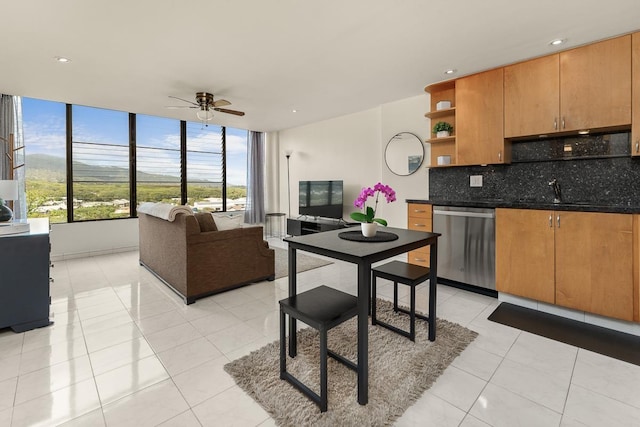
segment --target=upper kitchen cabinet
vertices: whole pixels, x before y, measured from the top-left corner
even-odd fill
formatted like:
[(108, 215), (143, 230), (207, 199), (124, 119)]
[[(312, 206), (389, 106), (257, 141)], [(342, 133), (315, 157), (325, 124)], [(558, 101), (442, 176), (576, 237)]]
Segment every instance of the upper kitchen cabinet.
[(564, 131), (627, 126), (631, 124), (631, 35), (608, 40), (560, 53), (560, 105), (561, 109), (560, 130)]
[(640, 33), (634, 33), (632, 36), (632, 115), (632, 127), (631, 152), (633, 156), (640, 156)]
[(503, 69), (501, 68), (476, 74), (456, 80), (456, 152), (457, 164), (468, 165), (510, 163), (510, 145), (505, 146), (504, 133), (503, 95), (504, 91), (503, 76)]
[(631, 123), (631, 36), (628, 35), (505, 67), (505, 137), (510, 138), (584, 130), (627, 128)]
[(505, 67), (504, 72), (504, 137), (509, 138), (523, 136), (547, 134), (557, 132), (560, 113), (560, 100), (559, 55), (555, 54)]

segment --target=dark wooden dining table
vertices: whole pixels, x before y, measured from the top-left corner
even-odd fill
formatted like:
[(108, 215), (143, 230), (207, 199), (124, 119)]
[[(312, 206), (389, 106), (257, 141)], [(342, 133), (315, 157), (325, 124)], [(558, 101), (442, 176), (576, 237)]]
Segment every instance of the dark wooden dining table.
[[(296, 251), (299, 250), (317, 254), (357, 265), (357, 291), (358, 303), (357, 330), (358, 402), (362, 405), (368, 404), (368, 323), (371, 281), (371, 268), (374, 263), (426, 246), (430, 246), (430, 267), (429, 306), (429, 341), (436, 340), (436, 296), (437, 270), (437, 245), (439, 233), (426, 232), (388, 227), (380, 231), (396, 234), (398, 239), (384, 242), (354, 241), (340, 239), (339, 234), (349, 230), (357, 230), (356, 228), (335, 230), (299, 236), (288, 237), (284, 239), (288, 244), (289, 296), (297, 295)], [(294, 358), (297, 353), (297, 324), (296, 319), (289, 318), (289, 355)], [(331, 286), (330, 282), (325, 285)]]

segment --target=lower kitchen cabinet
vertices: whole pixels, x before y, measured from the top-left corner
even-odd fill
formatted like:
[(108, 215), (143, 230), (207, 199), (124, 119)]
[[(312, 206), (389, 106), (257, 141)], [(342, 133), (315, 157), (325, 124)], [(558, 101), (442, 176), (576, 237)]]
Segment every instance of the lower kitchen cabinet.
[(555, 267), (554, 244), (554, 229), (549, 224), (551, 213), (547, 211), (516, 209), (496, 209), (496, 288), (499, 292), (503, 292), (553, 304), (555, 303)]
[[(410, 203), (408, 205), (408, 217), (407, 228), (413, 230), (432, 232), (432, 205), (428, 204)], [(425, 267), (429, 267), (430, 255), (430, 247), (428, 246), (416, 250), (408, 252), (408, 262), (412, 264), (420, 265)]]
[(634, 320), (634, 243), (632, 215), (606, 213), (507, 209), (496, 209), (496, 283), (498, 291), (600, 315), (630, 321)]
[(633, 321), (633, 215), (621, 214), (573, 212), (556, 212), (555, 248), (556, 254), (556, 304), (575, 309), (610, 317)]

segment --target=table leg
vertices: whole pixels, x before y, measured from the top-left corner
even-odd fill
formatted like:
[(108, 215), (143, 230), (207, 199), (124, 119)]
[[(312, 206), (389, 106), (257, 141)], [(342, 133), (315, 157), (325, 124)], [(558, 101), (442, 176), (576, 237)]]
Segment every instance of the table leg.
[[(297, 294), (297, 281), (296, 250), (289, 245), (288, 256), (288, 268), (289, 290), (289, 297), (293, 296)], [(297, 341), (296, 337), (297, 333), (297, 321), (293, 316), (289, 316), (289, 357), (295, 357), (297, 353)]]
[(429, 288), (429, 314), (428, 337), (430, 341), (435, 341), (436, 337), (436, 306), (437, 284), (437, 241), (430, 245), (430, 265)]
[(358, 264), (358, 337), (357, 345), (358, 347), (358, 360), (357, 364), (358, 372), (358, 403), (365, 406), (368, 402), (368, 316), (370, 296), (371, 276), (371, 263), (362, 262)]

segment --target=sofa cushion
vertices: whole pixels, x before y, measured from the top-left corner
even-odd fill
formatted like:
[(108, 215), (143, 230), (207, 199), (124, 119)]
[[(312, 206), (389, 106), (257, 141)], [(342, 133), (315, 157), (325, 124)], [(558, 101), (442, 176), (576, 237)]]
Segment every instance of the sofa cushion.
[(229, 230), (237, 228), (243, 228), (243, 215), (240, 214), (236, 215), (221, 214), (213, 216), (216, 226), (218, 230)]
[(194, 214), (194, 215), (199, 225), (201, 232), (218, 231), (218, 229), (211, 213), (205, 212), (198, 212)]

